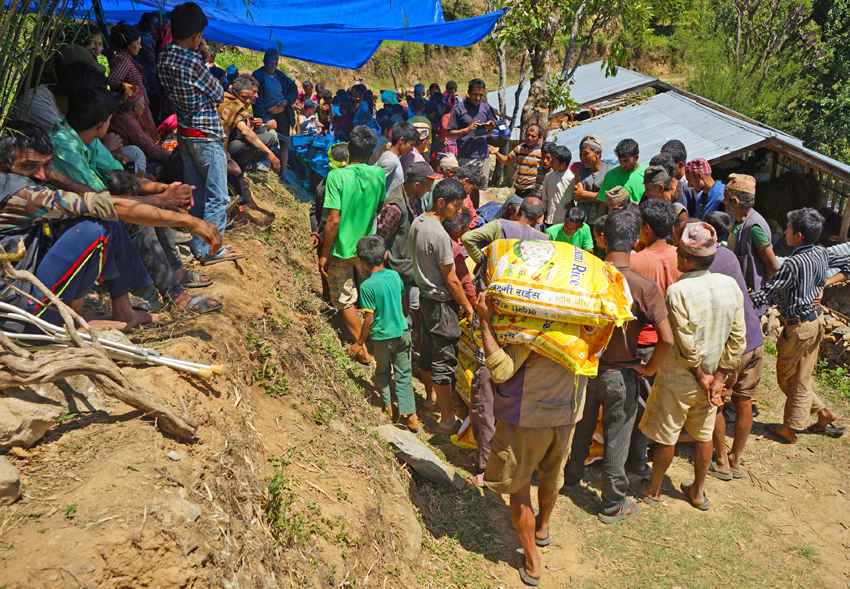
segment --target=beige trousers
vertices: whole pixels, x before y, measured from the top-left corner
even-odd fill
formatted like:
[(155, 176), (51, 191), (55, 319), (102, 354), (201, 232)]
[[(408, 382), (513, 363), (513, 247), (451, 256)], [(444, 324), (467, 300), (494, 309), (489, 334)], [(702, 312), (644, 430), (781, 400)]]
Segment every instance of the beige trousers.
[(811, 382), (813, 372), (818, 360), (819, 346), (824, 336), (825, 328), (823, 315), (816, 320), (794, 325), (785, 325), (777, 341), (777, 362), (776, 366), (778, 385), (787, 398), (784, 411), (783, 424), (797, 430), (805, 430), (808, 426), (809, 416), (825, 408), (824, 404), (812, 389)]

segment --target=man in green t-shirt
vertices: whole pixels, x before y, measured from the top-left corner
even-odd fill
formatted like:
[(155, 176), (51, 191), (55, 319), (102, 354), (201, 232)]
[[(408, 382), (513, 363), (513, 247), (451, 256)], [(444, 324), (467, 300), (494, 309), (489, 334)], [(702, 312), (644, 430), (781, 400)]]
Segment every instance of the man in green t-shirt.
[(545, 232), (549, 236), (551, 241), (558, 241), (568, 243), (576, 247), (593, 253), (593, 238), (590, 227), (585, 222), (587, 217), (586, 213), (581, 209), (577, 207), (573, 207), (566, 214), (565, 222), (561, 224), (556, 224), (546, 229)]
[(598, 192), (597, 200), (601, 201), (598, 216), (606, 215), (608, 209), (605, 199), (605, 192), (616, 186), (622, 186), (628, 191), (632, 202), (639, 203), (645, 191), (644, 180), (644, 172), (648, 166), (638, 163), (639, 155), (639, 145), (632, 139), (625, 139), (620, 141), (614, 150), (619, 162), (619, 166), (613, 168), (606, 173)]
[[(355, 272), (361, 281), (368, 277), (364, 269), (357, 261), (356, 246), (360, 238), (374, 234), (376, 212), (385, 198), (385, 186), (386, 178), (383, 169), (366, 164), (377, 143), (377, 135), (367, 126), (357, 126), (351, 132), (348, 144), (349, 162), (347, 166), (329, 171), (326, 183), (324, 207), (329, 213), (325, 228), (325, 237), (319, 263), (320, 273), (328, 280), (332, 303), (337, 310), (342, 312), (343, 324), (355, 341), (360, 337), (361, 323), (355, 306), (358, 296), (355, 278)], [(372, 359), (364, 347), (356, 356), (359, 361), (367, 365)]]

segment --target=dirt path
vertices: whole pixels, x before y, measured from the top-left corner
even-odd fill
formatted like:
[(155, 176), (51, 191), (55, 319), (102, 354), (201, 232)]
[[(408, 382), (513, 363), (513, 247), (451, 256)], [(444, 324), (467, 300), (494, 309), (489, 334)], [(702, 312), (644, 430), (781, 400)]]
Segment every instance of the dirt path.
[[(226, 312), (197, 317), (178, 315), (171, 324), (136, 331), (132, 339), (172, 357), (227, 365), (228, 372), (210, 383), (163, 368), (124, 368), (131, 379), (201, 423), (198, 439), (187, 445), (163, 435), (151, 421), (126, 406), (107, 400), (106, 411), (70, 413), (34, 447), (10, 458), (22, 472), (25, 499), (0, 511), (0, 588), (361, 587), (520, 587), (513, 555), (518, 543), (509, 519), (506, 498), (471, 487), (451, 492), (408, 472), (369, 431), (382, 421), (370, 373), (350, 363), (316, 294), (320, 286), (308, 237), (307, 209), (274, 181), (256, 188), (263, 206), (279, 216), (271, 231), (233, 230), (227, 240), (250, 257), (234, 265), (222, 264), (205, 269), (216, 281), (206, 294), (226, 301)], [(783, 446), (762, 436), (762, 424), (777, 420), (782, 402), (770, 361), (758, 402), (762, 411), (747, 448), (747, 477), (727, 484), (711, 478), (706, 489), (715, 507), (705, 514), (688, 507), (676, 489), (689, 472), (687, 443), (670, 469), (666, 505), (643, 507), (639, 517), (614, 527), (597, 521), (599, 474), (596, 466), (581, 493), (560, 496), (552, 521), (552, 544), (544, 553), (544, 587), (841, 587), (850, 582), (850, 495), (850, 439), (831, 440), (805, 434), (796, 446)], [(436, 414), (423, 412), (424, 439), (465, 475), (473, 474), (469, 457), (436, 432)], [(826, 390), (823, 399), (846, 415), (848, 400)], [(108, 315), (102, 298), (92, 297), (86, 307)]]

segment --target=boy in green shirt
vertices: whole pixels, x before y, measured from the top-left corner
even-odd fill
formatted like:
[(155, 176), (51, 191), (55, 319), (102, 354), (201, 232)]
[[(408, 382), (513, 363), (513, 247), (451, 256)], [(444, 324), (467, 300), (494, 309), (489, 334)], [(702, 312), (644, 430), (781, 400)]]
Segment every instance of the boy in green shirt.
[(577, 207), (573, 207), (566, 214), (565, 222), (561, 224), (555, 224), (545, 230), (545, 234), (549, 235), (551, 241), (557, 241), (569, 243), (575, 247), (580, 248), (592, 253), (593, 252), (594, 242), (590, 227), (585, 223), (587, 216), (583, 210)]
[(644, 179), (645, 171), (648, 166), (638, 163), (639, 149), (637, 142), (632, 139), (625, 139), (620, 141), (614, 150), (619, 162), (619, 166), (613, 168), (606, 173), (597, 195), (597, 200), (601, 201), (598, 217), (607, 214), (608, 207), (605, 196), (606, 191), (621, 185), (629, 194), (632, 202), (640, 202), (645, 190)]
[(385, 411), (389, 419), (393, 419), (391, 388), (391, 380), (394, 372), (396, 396), (398, 400), (399, 414), (406, 417), (406, 425), (412, 433), (417, 434), (419, 429), (412, 383), (411, 356), (411, 336), (402, 306), (402, 296), (404, 292), (404, 285), (398, 273), (384, 267), (387, 254), (383, 239), (377, 236), (367, 236), (360, 239), (356, 244), (357, 257), (370, 275), (360, 286), (360, 297), (364, 319), (358, 340), (349, 348), (349, 356), (354, 357), (365, 351), (365, 340), (371, 336), (376, 363), (375, 380), (381, 393)]

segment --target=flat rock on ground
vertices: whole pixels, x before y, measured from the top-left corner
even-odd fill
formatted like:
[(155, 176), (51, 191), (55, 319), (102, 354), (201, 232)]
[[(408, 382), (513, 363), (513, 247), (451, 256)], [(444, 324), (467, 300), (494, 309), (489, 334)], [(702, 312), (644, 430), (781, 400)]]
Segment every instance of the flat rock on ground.
[(466, 485), (463, 479), (453, 468), (442, 461), (426, 444), (421, 441), (412, 433), (401, 430), (390, 424), (376, 428), (377, 433), (388, 443), (392, 446), (399, 458), (410, 465), (414, 470), (427, 479), (450, 488), (459, 489)]

